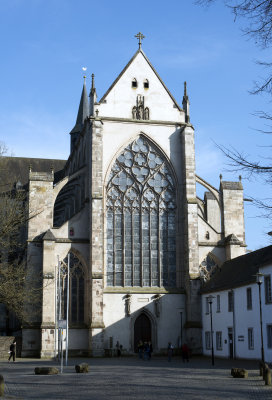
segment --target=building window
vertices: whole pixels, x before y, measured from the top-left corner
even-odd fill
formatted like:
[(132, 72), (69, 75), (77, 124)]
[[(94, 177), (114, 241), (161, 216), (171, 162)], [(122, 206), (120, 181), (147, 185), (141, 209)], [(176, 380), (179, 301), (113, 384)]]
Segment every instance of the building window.
[(248, 310), (252, 310), (252, 292), (251, 288), (247, 288), (247, 308)]
[(144, 82), (144, 88), (147, 89), (149, 88), (149, 81), (146, 79)]
[(138, 86), (138, 84), (136, 79), (135, 77), (132, 81), (132, 88), (137, 88)]
[(229, 312), (233, 312), (233, 291), (229, 291), (228, 294), (228, 310)]
[(207, 297), (205, 298), (206, 302), (205, 301), (206, 308), (206, 314), (209, 314), (209, 298)]
[(211, 335), (209, 331), (205, 332), (205, 345), (207, 350), (210, 350), (211, 348)]
[(254, 349), (254, 341), (253, 328), (248, 328), (248, 347), (250, 350)]
[(176, 215), (175, 188), (174, 181), (169, 164), (163, 155), (145, 138), (141, 136), (125, 148), (115, 161), (110, 173), (107, 185), (107, 200), (106, 204), (107, 222), (107, 286), (154, 286), (175, 287), (176, 283)]
[(218, 350), (222, 350), (222, 333), (223, 332), (219, 331), (217, 332), (216, 333), (216, 349)]
[[(84, 282), (84, 269), (82, 264), (78, 258), (72, 253), (70, 253), (70, 274), (69, 297), (69, 325), (80, 325), (84, 323)], [(67, 299), (67, 272), (68, 256), (62, 261), (61, 270), (61, 277), (62, 299), (61, 303), (62, 307), (61, 316), (62, 314), (62, 319), (66, 319), (67, 307), (66, 309)]]
[(217, 304), (216, 302), (217, 307), (216, 312), (220, 312), (220, 295), (217, 295), (216, 300), (217, 298)]
[(271, 349), (272, 347), (272, 325), (270, 324), (268, 324), (267, 327), (267, 347)]
[(265, 302), (268, 303), (272, 303), (272, 299), (271, 286), (271, 277), (272, 276), (268, 275), (264, 277), (264, 281), (265, 295)]

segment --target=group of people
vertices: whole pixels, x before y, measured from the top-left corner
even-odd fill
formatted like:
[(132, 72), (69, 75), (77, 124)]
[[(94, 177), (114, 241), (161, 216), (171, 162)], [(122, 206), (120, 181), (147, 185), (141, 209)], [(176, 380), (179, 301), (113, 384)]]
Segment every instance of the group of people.
[(149, 360), (151, 360), (151, 358), (153, 350), (152, 343), (149, 341), (148, 343), (147, 341), (143, 342), (140, 340), (137, 345), (137, 349), (139, 356), (140, 359)]
[[(181, 350), (183, 362), (187, 361), (188, 363), (189, 361), (189, 353), (190, 353), (188, 345), (185, 343), (184, 343), (181, 348)], [(174, 347), (170, 341), (168, 344), (167, 352), (168, 356), (168, 361), (170, 362), (172, 358), (174, 351)]]
[[(140, 340), (137, 345), (137, 350), (140, 359), (149, 360), (151, 359), (151, 357), (153, 350), (152, 344), (149, 340), (149, 342), (144, 342)], [(181, 350), (183, 362), (187, 361), (188, 363), (189, 361), (189, 353), (190, 353), (188, 345), (185, 342), (182, 346)], [(167, 351), (168, 360), (170, 363), (174, 352), (174, 347), (170, 341), (168, 344)]]

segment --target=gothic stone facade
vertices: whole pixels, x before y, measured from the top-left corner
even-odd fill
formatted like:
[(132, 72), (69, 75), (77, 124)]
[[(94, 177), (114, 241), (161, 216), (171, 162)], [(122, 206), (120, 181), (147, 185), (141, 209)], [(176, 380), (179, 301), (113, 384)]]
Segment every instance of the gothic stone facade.
[[(29, 212), (35, 215), (28, 223), (28, 270), (41, 269), (45, 283), (42, 298), (42, 312), (40, 317), (33, 317), (33, 324), (23, 328), (23, 356), (39, 355), (45, 357), (54, 355), (55, 339), (55, 281), (57, 260), (65, 264), (70, 253), (71, 267), (69, 349), (74, 353), (101, 356), (119, 341), (126, 353), (134, 353), (138, 340), (151, 340), (155, 352), (161, 352), (171, 341), (175, 347), (186, 341), (195, 352), (201, 352), (201, 301), (199, 291), (201, 284), (218, 264), (245, 253), (243, 190), (241, 182), (220, 182), (219, 191), (195, 174), (194, 128), (190, 122), (189, 102), (185, 85), (182, 109), (177, 103), (140, 47), (103, 97), (98, 102), (93, 78), (89, 99), (84, 84), (76, 124), (71, 133), (71, 152), (64, 169), (63, 178), (54, 183), (54, 173), (29, 171)], [(196, 183), (206, 187), (205, 199), (197, 198)]]

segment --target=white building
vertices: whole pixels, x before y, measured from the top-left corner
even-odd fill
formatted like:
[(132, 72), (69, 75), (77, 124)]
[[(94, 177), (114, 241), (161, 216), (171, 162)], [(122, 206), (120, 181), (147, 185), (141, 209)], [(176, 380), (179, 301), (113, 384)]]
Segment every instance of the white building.
[(206, 355), (211, 355), (212, 342), (211, 339), (211, 325), (210, 302), (209, 296), (212, 296), (212, 314), (213, 334), (214, 356), (219, 357), (261, 359), (261, 335), (260, 314), (259, 287), (256, 281), (256, 273), (262, 273), (262, 283), (260, 286), (261, 292), (263, 339), (264, 356), (265, 361), (272, 362), (272, 293), (271, 289), (272, 269), (272, 245), (225, 262), (215, 273), (202, 289), (203, 352)]
[[(84, 83), (76, 123), (70, 134), (71, 152), (61, 171), (52, 170), (38, 159), (30, 160), (31, 167), (26, 179), (17, 177), (29, 190), (29, 211), (34, 217), (29, 220), (27, 235), (27, 266), (30, 274), (41, 270), (45, 283), (42, 298), (42, 313), (33, 317), (31, 323), (23, 327), (22, 356), (54, 356), (55, 336), (55, 284), (46, 285), (48, 280), (54, 281), (57, 258), (65, 267), (69, 253), (71, 258), (70, 315), (70, 351), (79, 354), (102, 355), (119, 341), (127, 353), (134, 353), (138, 340), (151, 340), (155, 352), (163, 351), (170, 340), (176, 347), (185, 340), (194, 352), (201, 353), (201, 298), (199, 292), (201, 285), (200, 274), (246, 252), (242, 182), (227, 182), (220, 180), (219, 189), (213, 187), (195, 173), (194, 128), (190, 120), (189, 101), (186, 85), (180, 90), (180, 106), (163, 82), (141, 47), (142, 34), (138, 34), (139, 48), (104, 95), (98, 100), (93, 76), (89, 97)], [(207, 190), (203, 199), (196, 197), (196, 184), (202, 185)], [(20, 159), (20, 173), (26, 165)]]

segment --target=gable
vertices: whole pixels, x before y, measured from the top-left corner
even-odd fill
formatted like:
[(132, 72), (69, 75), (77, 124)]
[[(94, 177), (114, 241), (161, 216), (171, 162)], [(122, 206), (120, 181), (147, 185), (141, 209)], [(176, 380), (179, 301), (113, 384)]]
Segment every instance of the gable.
[[(99, 116), (122, 118), (132, 118), (132, 110), (136, 105), (138, 96), (144, 97), (144, 106), (149, 109), (149, 119), (154, 120), (173, 121), (184, 122), (184, 113), (168, 90), (151, 64), (143, 52), (139, 49), (106, 93), (101, 99), (99, 103)], [(132, 86), (133, 81), (137, 81), (137, 87)], [(148, 82), (149, 87), (145, 89), (144, 82)]]

